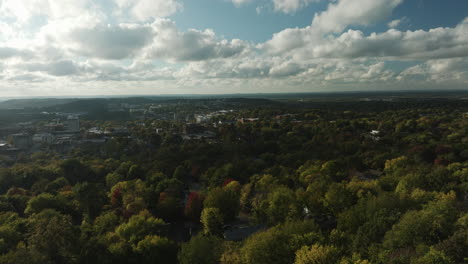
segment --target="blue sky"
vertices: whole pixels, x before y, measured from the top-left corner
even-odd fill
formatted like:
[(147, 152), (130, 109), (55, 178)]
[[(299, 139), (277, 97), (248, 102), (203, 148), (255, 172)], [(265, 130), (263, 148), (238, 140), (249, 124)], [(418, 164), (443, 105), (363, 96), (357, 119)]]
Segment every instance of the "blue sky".
[[(218, 33), (229, 38), (238, 38), (258, 42), (263, 42), (271, 38), (273, 34), (287, 28), (304, 27), (311, 24), (314, 13), (325, 11), (330, 1), (321, 1), (310, 5), (292, 14), (288, 14), (272, 10), (267, 1), (258, 1), (263, 4), (252, 2), (233, 9), (233, 2), (220, 0), (185, 0), (184, 5), (184, 11), (176, 14), (173, 17), (181, 29), (198, 28), (212, 28)], [(416, 30), (420, 29), (427, 30), (438, 27), (454, 27), (468, 15), (468, 0), (407, 0), (396, 8), (390, 18), (392, 20), (404, 17), (408, 18), (408, 22), (401, 26), (401, 30)], [(388, 28), (386, 20), (369, 27), (360, 27), (364, 32), (368, 33), (384, 31)], [(266, 6), (270, 9), (262, 10), (259, 15), (256, 11), (257, 6)]]
[(0, 96), (139, 94), (175, 94), (345, 91), (368, 90), (401, 90), (468, 89), (468, 0), (175, 0), (0, 0)]

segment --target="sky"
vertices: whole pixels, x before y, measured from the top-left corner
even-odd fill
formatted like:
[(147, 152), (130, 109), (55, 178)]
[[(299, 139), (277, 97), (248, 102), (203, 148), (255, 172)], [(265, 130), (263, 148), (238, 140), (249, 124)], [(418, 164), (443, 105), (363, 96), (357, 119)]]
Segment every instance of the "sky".
[(187, 94), (278, 93), (309, 92), (416, 90), (468, 90), (468, 0), (179, 0), (0, 0), (0, 97)]

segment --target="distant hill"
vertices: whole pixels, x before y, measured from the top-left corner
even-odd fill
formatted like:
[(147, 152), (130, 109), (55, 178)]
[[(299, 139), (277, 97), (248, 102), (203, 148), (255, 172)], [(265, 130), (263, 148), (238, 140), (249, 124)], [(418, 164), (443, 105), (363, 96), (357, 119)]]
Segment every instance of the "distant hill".
[(52, 111), (75, 112), (88, 112), (94, 109), (100, 109), (106, 106), (107, 103), (122, 103), (135, 104), (154, 103), (154, 99), (135, 97), (129, 98), (92, 98), (88, 99), (82, 98), (48, 98), (40, 99), (36, 98), (32, 99), (13, 99), (1, 102), (0, 103), (0, 110), (13, 109), (40, 109), (44, 111)]
[(94, 99), (81, 99), (66, 103), (43, 108), (44, 111), (59, 112), (92, 112), (107, 109), (107, 104), (112, 103), (127, 103), (131, 104), (144, 103), (151, 103), (154, 101), (147, 99), (132, 98), (122, 99), (114, 99), (96, 98)]
[(65, 99), (53, 98), (48, 98), (46, 99), (13, 99), (1, 102), (0, 103), (0, 109), (29, 109), (49, 107), (72, 102), (79, 100), (80, 99), (70, 98)]

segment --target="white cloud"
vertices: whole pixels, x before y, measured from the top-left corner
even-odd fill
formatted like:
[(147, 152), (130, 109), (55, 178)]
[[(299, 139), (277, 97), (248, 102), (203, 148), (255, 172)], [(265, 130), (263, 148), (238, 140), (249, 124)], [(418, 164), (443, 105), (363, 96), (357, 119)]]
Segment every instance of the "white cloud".
[(340, 0), (335, 3), (330, 3), (327, 10), (320, 13), (315, 14), (312, 25), (304, 28), (289, 28), (281, 31), (273, 35), (272, 39), (266, 42), (264, 46), (270, 53), (279, 53), (288, 52), (309, 45), (317, 46), (316, 50), (325, 49), (329, 49), (321, 44), (329, 44), (330, 40), (334, 39), (333, 35), (327, 36), (330, 33), (340, 33), (349, 26), (356, 25), (362, 25), (366, 26), (375, 23), (384, 19), (391, 14), (392, 10), (404, 0)]
[(275, 34), (271, 40), (266, 42), (262, 47), (269, 53), (278, 55), (291, 56), (300, 60), (304, 60), (322, 58), (341, 58), (345, 59), (362, 58), (387, 58), (403, 60), (423, 60), (443, 58), (462, 57), (468, 56), (468, 18), (453, 28), (437, 28), (426, 31), (422, 30), (412, 31), (400, 31), (392, 29), (382, 33), (372, 33), (366, 37), (362, 31), (356, 30), (349, 30), (337, 36), (331, 35), (322, 35), (312, 27), (287, 29)]
[(292, 51), (305, 46), (308, 44), (319, 44), (318, 41), (320, 41), (321, 37), (316, 31), (312, 30), (310, 26), (303, 28), (290, 28), (286, 29), (274, 34), (271, 40), (266, 42), (261, 45), (268, 53), (278, 54)]
[(16, 81), (32, 83), (37, 82), (44, 82), (48, 79), (45, 78), (41, 75), (35, 74), (31, 74), (27, 73), (25, 74), (21, 74), (15, 75), (7, 79), (9, 81)]
[(369, 58), (378, 57), (383, 57), (406, 60), (407, 59), (417, 59), (422, 60), (442, 58), (463, 57), (468, 56), (468, 37), (465, 32), (468, 32), (468, 18), (454, 28), (438, 28), (427, 31), (420, 30), (416, 31), (400, 31), (392, 29), (386, 32), (378, 34), (374, 33), (368, 36), (364, 36), (362, 32), (353, 30), (346, 32), (326, 45), (325, 48), (317, 47), (311, 48), (314, 57), (324, 57), (354, 58), (365, 57)]
[(154, 35), (154, 33), (151, 27), (146, 25), (125, 24), (121, 24), (116, 26), (104, 26), (98, 25), (91, 28), (78, 28), (74, 29), (68, 34), (71, 41), (69, 47), (71, 51), (82, 56), (107, 59), (118, 60), (127, 58), (133, 56), (140, 51), (145, 46), (150, 43)]
[(354, 25), (367, 26), (376, 23), (385, 19), (391, 14), (394, 8), (403, 2), (403, 0), (341, 0), (336, 3), (331, 3), (326, 11), (315, 15), (312, 24), (313, 28), (323, 33), (339, 33), (346, 29), (349, 26)]
[(424, 80), (426, 82), (436, 83), (453, 82), (463, 83), (468, 84), (468, 58), (451, 58), (449, 59), (443, 59), (429, 60), (423, 63), (409, 68), (402, 72), (398, 75), (397, 79), (401, 81)]
[(406, 24), (407, 23), (409, 19), (407, 17), (403, 17), (400, 19), (396, 19), (391, 21), (387, 24), (389, 28), (397, 28), (401, 26), (402, 24)]
[[(389, 23), (390, 29), (385, 32), (365, 34), (354, 26), (367, 26), (381, 22), (387, 23), (393, 9), (404, 0), (332, 0), (325, 11), (316, 14), (310, 25), (302, 28), (289, 28), (274, 34), (270, 40), (264, 43), (253, 43), (237, 39), (227, 39), (210, 29), (198, 29), (180, 30), (172, 20), (165, 18), (183, 9), (181, 0), (115, 0), (110, 1), (72, 0), (0, 0), (0, 78), (1, 94), (77, 94), (90, 93), (107, 94), (168, 92), (172, 93), (197, 91), (204, 93), (212, 92), (275, 91), (309, 91), (313, 89), (349, 89), (374, 88), (376, 83), (382, 89), (413, 87), (459, 87), (468, 84), (468, 18), (455, 27), (426, 30), (403, 31), (395, 29), (408, 22), (408, 18), (404, 17)], [(318, 0), (264, 0), (258, 2), (262, 8), (278, 12), (292, 14)], [(390, 70), (389, 61), (408, 61), (419, 64), (408, 69)], [(238, 6), (255, 0), (229, 0)]]
[(294, 13), (299, 10), (307, 6), (311, 3), (321, 1), (319, 0), (273, 0), (274, 7), (275, 11), (278, 11), (286, 13)]
[(59, 19), (74, 16), (78, 16), (85, 13), (95, 12), (95, 7), (96, 5), (89, 0), (82, 0), (78, 1), (74, 0), (3, 0), (0, 4), (0, 14), (5, 17), (15, 20), (21, 23), (25, 23), (35, 16), (39, 16), (43, 15), (50, 19)]
[(146, 51), (146, 58), (155, 58), (166, 59), (172, 61), (194, 61), (207, 60), (215, 58), (228, 58), (242, 53), (247, 47), (246, 43), (237, 39), (231, 40), (219, 39), (212, 30), (209, 29), (202, 31), (192, 29), (185, 32), (179, 32), (174, 22), (166, 19), (154, 21), (153, 26), (156, 35), (151, 45)]
[(53, 76), (66, 76), (78, 74), (80, 70), (78, 66), (72, 61), (68, 60), (63, 60), (65, 61), (61, 61), (42, 63), (25, 63), (16, 66), (19, 68), (29, 72), (41, 72), (46, 73)]
[[(312, 3), (321, 1), (323, 0), (268, 0), (268, 3), (263, 3), (256, 7), (256, 11), (259, 15), (263, 9), (272, 9), (277, 12), (280, 12), (288, 14), (293, 14), (298, 11), (308, 6)], [(254, 0), (229, 0), (237, 7), (241, 6), (248, 3), (254, 2)]]
[(150, 61), (136, 61), (129, 66), (123, 66), (119, 63), (107, 61), (106, 62), (100, 61), (94, 61), (92, 60), (85, 63), (83, 67), (87, 75), (84, 80), (91, 81), (142, 81), (169, 80), (173, 80), (174, 69), (166, 67), (158, 68)]
[(28, 59), (32, 57), (33, 57), (33, 53), (31, 51), (27, 50), (22, 50), (10, 47), (1, 47), (0, 45), (0, 59), (19, 58)]
[(291, 61), (287, 61), (273, 66), (269, 71), (269, 75), (273, 77), (277, 77), (277, 78), (293, 76), (298, 74), (304, 71), (305, 69), (304, 67), (297, 63)]
[(132, 16), (141, 21), (146, 21), (153, 18), (158, 18), (167, 17), (183, 9), (182, 3), (177, 0), (116, 0), (117, 5), (120, 10), (129, 9)]
[(391, 28), (396, 28), (401, 24), (402, 20), (400, 19), (395, 19), (397, 20), (392, 20), (392, 21), (388, 23), (388, 27)]

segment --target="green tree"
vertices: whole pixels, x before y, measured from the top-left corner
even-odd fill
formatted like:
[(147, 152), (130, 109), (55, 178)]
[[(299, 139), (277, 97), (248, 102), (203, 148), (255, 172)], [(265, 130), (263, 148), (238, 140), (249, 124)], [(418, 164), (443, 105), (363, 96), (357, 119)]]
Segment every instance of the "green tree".
[(233, 221), (238, 214), (240, 207), (239, 193), (237, 193), (230, 189), (226, 189), (218, 187), (209, 191), (204, 201), (204, 208), (218, 208), (222, 214), (224, 222)]
[(273, 264), (292, 263), (294, 259), (294, 254), (287, 243), (289, 236), (276, 229), (272, 229), (267, 231), (256, 234), (249, 238), (241, 249), (241, 254), (244, 264)]
[(33, 216), (30, 220), (31, 230), (27, 239), (29, 249), (36, 250), (48, 257), (48, 259), (54, 263), (72, 263), (76, 262), (77, 258), (76, 254), (78, 249), (77, 240), (78, 242), (77, 230), (73, 225), (70, 216), (60, 214), (56, 211), (49, 209), (47, 209)]
[(282, 224), (261, 232), (255, 233), (246, 240), (240, 252), (244, 264), (270, 264), (293, 263), (295, 256), (295, 252), (304, 245), (309, 245), (320, 241), (321, 237), (317, 235), (318, 226), (312, 221), (293, 221)]
[(418, 264), (453, 264), (454, 262), (443, 253), (432, 248), (430, 248), (430, 250), (423, 256), (417, 259), (413, 262), (411, 263)]
[(67, 206), (67, 202), (64, 197), (63, 197), (59, 195), (54, 196), (54, 195), (47, 193), (44, 193), (32, 198), (28, 201), (27, 206), (24, 213), (29, 214), (38, 213), (45, 209), (55, 209), (55, 210), (63, 212), (67, 210), (66, 208)]
[(204, 208), (201, 214), (201, 223), (203, 224), (204, 232), (207, 235), (212, 235), (219, 236), (222, 234), (223, 230), (223, 219), (220, 210), (217, 208)]
[(222, 252), (222, 241), (220, 238), (213, 236), (206, 236), (199, 234), (190, 239), (190, 241), (181, 245), (181, 250), (179, 251), (178, 258), (180, 264), (215, 264), (219, 263)]
[(324, 206), (330, 210), (336, 215), (346, 208), (352, 205), (354, 201), (355, 197), (348, 190), (344, 184), (335, 183), (330, 185), (327, 192), (326, 192), (323, 200)]
[(59, 167), (60, 167), (62, 174), (70, 183), (74, 184), (78, 182), (91, 181), (95, 181), (97, 180), (92, 170), (87, 166), (78, 160), (74, 159), (70, 159), (62, 162)]
[(84, 182), (85, 183), (79, 183), (74, 186), (73, 189), (77, 201), (82, 212), (92, 219), (99, 215), (102, 208), (107, 201), (107, 197), (104, 190), (104, 186), (100, 184)]
[(340, 258), (339, 252), (335, 247), (331, 246), (324, 246), (315, 244), (310, 247), (309, 246), (305, 246), (300, 249), (296, 252), (296, 256), (294, 264), (330, 264), (337, 263)]
[(296, 200), (295, 193), (291, 189), (284, 187), (280, 187), (276, 189), (276, 190), (269, 194), (267, 199), (268, 205), (266, 212), (268, 221), (271, 225), (282, 223), (287, 220), (296, 219), (300, 216), (301, 209), (298, 205)]
[(133, 247), (133, 250), (138, 254), (140, 259), (139, 263), (154, 263), (156, 259), (157, 262), (170, 264), (173, 263), (177, 263), (177, 247), (175, 243), (170, 240), (166, 238), (155, 235), (148, 235), (142, 240), (138, 242), (136, 246)]
[(132, 216), (127, 223), (122, 224), (116, 228), (115, 233), (120, 237), (131, 243), (135, 244), (144, 239), (148, 235), (161, 235), (165, 233), (167, 224), (163, 220), (153, 217), (146, 211), (142, 211), (140, 214)]
[(23, 238), (23, 233), (25, 232), (26, 224), (26, 220), (20, 217), (17, 213), (11, 212), (0, 213), (0, 254), (3, 254), (14, 248)]
[(448, 237), (453, 232), (452, 228), (455, 221), (456, 221), (457, 211), (454, 205), (456, 197), (454, 192), (441, 196), (438, 200), (428, 203), (423, 209), (418, 211), (414, 210), (408, 211), (401, 217), (400, 221), (393, 226), (391, 230), (387, 232), (383, 243), (386, 248), (395, 249), (414, 246), (421, 244), (432, 245)]
[(106, 175), (106, 184), (108, 188), (111, 188), (119, 182), (124, 181), (124, 176), (121, 175), (117, 173), (113, 172)]

